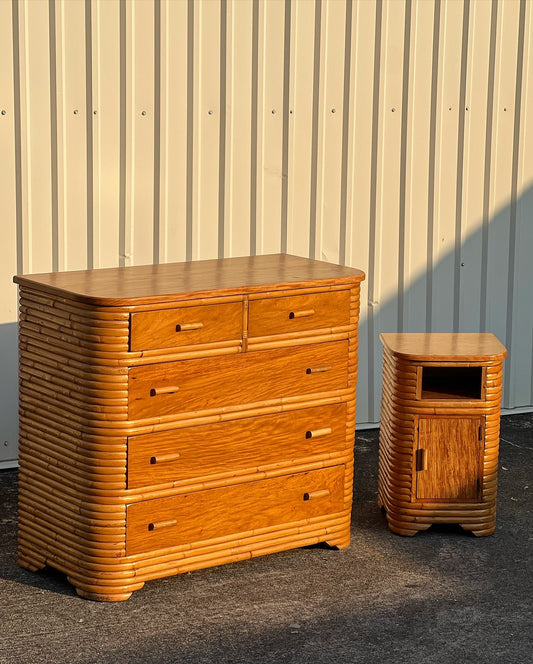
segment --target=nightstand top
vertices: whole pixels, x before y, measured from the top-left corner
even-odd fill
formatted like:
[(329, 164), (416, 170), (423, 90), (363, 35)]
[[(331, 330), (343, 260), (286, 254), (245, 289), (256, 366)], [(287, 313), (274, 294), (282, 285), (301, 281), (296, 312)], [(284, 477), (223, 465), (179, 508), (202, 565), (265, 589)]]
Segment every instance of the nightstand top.
[(229, 258), (163, 264), (14, 276), (14, 282), (25, 287), (93, 305), (121, 305), (163, 302), (189, 297), (205, 297), (228, 294), (241, 294), (265, 291), (312, 287), (317, 285), (324, 286), (358, 283), (364, 279), (364, 273), (356, 269), (285, 254)]
[(396, 356), (404, 359), (420, 361), (486, 361), (504, 358), (508, 354), (505, 347), (492, 333), (382, 333), (380, 338), (384, 346)]

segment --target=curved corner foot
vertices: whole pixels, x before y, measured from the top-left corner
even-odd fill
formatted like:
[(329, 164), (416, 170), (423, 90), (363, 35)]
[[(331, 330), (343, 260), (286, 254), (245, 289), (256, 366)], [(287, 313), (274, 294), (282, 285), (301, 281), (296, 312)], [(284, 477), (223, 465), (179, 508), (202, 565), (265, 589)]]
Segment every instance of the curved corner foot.
[(76, 587), (75, 589), (77, 594), (81, 597), (85, 599), (102, 602), (115, 602), (124, 601), (128, 599), (132, 594), (132, 592), (119, 593), (100, 593), (87, 591), (83, 589)]
[(18, 557), (18, 565), (22, 568), (27, 570), (31, 572), (36, 572), (45, 568), (46, 566), (46, 560), (43, 558), (39, 558), (33, 555), (19, 552)]

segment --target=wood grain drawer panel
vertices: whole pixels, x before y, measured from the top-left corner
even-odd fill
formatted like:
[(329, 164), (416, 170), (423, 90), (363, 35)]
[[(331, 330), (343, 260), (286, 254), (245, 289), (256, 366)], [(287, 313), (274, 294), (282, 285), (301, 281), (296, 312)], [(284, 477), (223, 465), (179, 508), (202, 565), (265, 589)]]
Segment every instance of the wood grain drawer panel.
[(206, 479), (210, 476), (226, 473), (230, 475), (274, 464), (295, 464), (299, 460), (340, 453), (346, 448), (346, 404), (336, 404), (283, 413), (190, 427), (130, 437), (128, 443), (128, 489), (196, 478)]
[(289, 349), (278, 349), (179, 361), (134, 367), (129, 370), (129, 419), (137, 419), (196, 411), (223, 408), (270, 401), (286, 397), (341, 390), (347, 387), (348, 341), (340, 341), (329, 343), (308, 345)]
[(341, 512), (344, 508), (344, 465), (286, 476), (189, 493), (132, 504), (127, 507), (126, 526), (126, 555), (132, 555), (158, 549), (211, 540), (217, 538), (305, 520), (314, 517)]
[(279, 334), (343, 326), (348, 325), (350, 321), (350, 294), (348, 290), (300, 295), (293, 295), (275, 298), (255, 299), (249, 301), (249, 315), (248, 334), (249, 338), (261, 337)]
[(242, 336), (242, 302), (210, 304), (155, 311), (131, 313), (130, 346), (131, 351), (149, 350), (235, 340), (239, 342)]

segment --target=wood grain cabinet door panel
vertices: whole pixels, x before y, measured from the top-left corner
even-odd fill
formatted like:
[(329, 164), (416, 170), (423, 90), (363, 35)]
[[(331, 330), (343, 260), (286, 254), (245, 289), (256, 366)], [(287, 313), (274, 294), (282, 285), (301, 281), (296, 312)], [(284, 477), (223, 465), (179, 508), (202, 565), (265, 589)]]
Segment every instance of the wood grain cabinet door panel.
[(197, 426), (135, 436), (128, 438), (128, 488), (136, 488), (168, 482), (183, 482), (194, 478), (204, 480), (210, 477), (235, 476), (245, 473), (258, 472), (281, 465), (289, 467), (305, 460), (325, 459), (346, 452), (346, 403), (332, 405)]
[(242, 335), (242, 301), (228, 303), (208, 304), (195, 306), (179, 307), (154, 311), (132, 313), (130, 327), (130, 351), (151, 350), (227, 341), (240, 342)]
[(418, 436), (415, 457), (415, 500), (468, 501), (477, 501), (481, 499), (481, 486), (483, 450), (483, 417), (440, 417), (420, 417), (418, 423)]
[(314, 517), (339, 513), (344, 510), (344, 485), (345, 465), (322, 469), (269, 479), (217, 488), (140, 502), (127, 506), (126, 529), (126, 555), (133, 555), (159, 549), (201, 542), (208, 542), (232, 535), (249, 535), (259, 530), (305, 521)]
[(273, 298), (251, 299), (249, 303), (249, 313), (248, 334), (249, 338), (261, 337), (266, 336), (349, 325), (350, 319), (350, 294), (348, 290), (301, 295), (293, 295)]
[(348, 388), (348, 341), (329, 342), (286, 349), (278, 349), (187, 360), (134, 367), (129, 370), (128, 415), (130, 419), (135, 419), (239, 406), (246, 404), (271, 404), (287, 397), (339, 391)]

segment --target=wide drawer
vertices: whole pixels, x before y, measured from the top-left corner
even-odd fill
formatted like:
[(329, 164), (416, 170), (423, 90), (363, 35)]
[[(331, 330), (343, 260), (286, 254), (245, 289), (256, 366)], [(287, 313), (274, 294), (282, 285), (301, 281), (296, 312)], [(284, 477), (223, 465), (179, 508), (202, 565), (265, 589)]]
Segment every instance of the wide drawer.
[(128, 489), (164, 483), (185, 481), (193, 478), (200, 481), (213, 476), (234, 475), (246, 472), (258, 472), (268, 466), (295, 464), (303, 460), (340, 454), (346, 449), (346, 404), (335, 404), (290, 412), (185, 428), (130, 437), (128, 441)]
[(331, 343), (315, 344), (288, 349), (278, 349), (187, 360), (134, 367), (129, 370), (129, 419), (154, 417), (172, 414), (270, 402), (286, 397), (312, 394), (340, 390), (347, 387), (348, 375), (348, 341), (340, 341)]
[(350, 294), (348, 290), (308, 294), (304, 295), (293, 295), (273, 298), (253, 299), (249, 301), (249, 312), (248, 335), (251, 338), (343, 326), (348, 325), (350, 320)]
[(341, 465), (333, 467), (286, 476), (189, 493), (127, 505), (126, 530), (126, 554), (131, 555), (164, 548), (208, 541), (225, 536), (243, 534), (278, 525), (299, 522), (318, 516), (342, 512), (344, 508), (344, 484), (345, 466)]
[(237, 343), (241, 340), (243, 323), (242, 302), (237, 302), (210, 304), (136, 313), (131, 313), (130, 344), (130, 351), (136, 351), (185, 346), (235, 340)]

